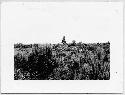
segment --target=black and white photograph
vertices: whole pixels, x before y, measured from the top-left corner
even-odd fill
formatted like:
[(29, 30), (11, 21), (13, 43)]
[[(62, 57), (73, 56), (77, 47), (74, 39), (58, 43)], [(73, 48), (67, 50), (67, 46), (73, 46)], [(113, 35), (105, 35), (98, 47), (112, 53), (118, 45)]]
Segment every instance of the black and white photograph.
[(95, 2), (69, 1), (61, 2), (57, 1), (49, 2), (51, 1), (37, 2), (13, 2), (2, 2), (1, 5), (1, 92), (4, 93), (37, 93), (74, 93), (122, 93), (123, 89), (123, 2)]
[(55, 44), (31, 44), (27, 45), (23, 44), (15, 44), (14, 47), (14, 79), (17, 80), (109, 80), (110, 78), (110, 44), (109, 42), (105, 43), (92, 43), (86, 44), (81, 42), (77, 43), (73, 39), (72, 43), (66, 43), (66, 41), (65, 36), (64, 36), (61, 43)]

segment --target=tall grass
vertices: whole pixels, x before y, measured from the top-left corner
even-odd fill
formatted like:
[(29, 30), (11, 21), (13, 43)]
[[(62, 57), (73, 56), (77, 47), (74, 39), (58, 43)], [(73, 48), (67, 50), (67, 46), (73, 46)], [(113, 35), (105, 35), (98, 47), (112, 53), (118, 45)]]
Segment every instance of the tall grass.
[(90, 43), (86, 44), (81, 42), (76, 44), (74, 40), (72, 43), (66, 44), (48, 44), (44, 45), (38, 44), (27, 45), (19, 44), (15, 44), (14, 49), (15, 49), (14, 62), (14, 79), (17, 80), (109, 80), (110, 78), (110, 44), (109, 42), (105, 43)]

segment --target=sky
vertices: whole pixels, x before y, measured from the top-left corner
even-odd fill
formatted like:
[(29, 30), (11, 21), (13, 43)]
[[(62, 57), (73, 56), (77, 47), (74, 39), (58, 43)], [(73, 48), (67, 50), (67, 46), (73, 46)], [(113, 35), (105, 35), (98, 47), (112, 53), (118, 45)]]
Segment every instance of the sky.
[[(94, 3), (86, 4), (88, 3), (70, 2), (62, 2), (64, 3), (56, 2), (57, 3), (51, 2), (44, 2), (40, 3), (30, 2), (23, 2), (13, 3), (9, 2), (11, 3), (2, 3), (2, 30), (7, 32), (3, 35), (7, 36), (4, 38), (10, 38), (13, 43), (60, 43), (64, 35), (66, 37), (66, 41), (71, 43), (73, 39), (77, 42), (93, 43), (100, 42), (106, 42), (110, 41), (110, 37), (112, 36), (112, 26), (111, 24), (116, 22), (118, 18), (116, 17), (119, 15), (115, 15), (119, 10), (117, 11), (117, 5), (114, 4), (114, 6), (109, 6), (112, 4), (108, 3), (103, 4), (99, 3)], [(115, 18), (115, 22), (113, 22), (114, 20)]]

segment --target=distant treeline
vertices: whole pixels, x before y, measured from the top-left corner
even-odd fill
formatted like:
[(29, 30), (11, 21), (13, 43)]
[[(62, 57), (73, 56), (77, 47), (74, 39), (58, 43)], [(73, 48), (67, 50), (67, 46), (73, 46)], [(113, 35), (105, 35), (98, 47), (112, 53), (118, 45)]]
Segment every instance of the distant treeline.
[(27, 45), (26, 43), (26, 45), (21, 43), (16, 43), (18, 44), (14, 44), (14, 48), (33, 48), (31, 47), (36, 45), (38, 44), (31, 44)]
[[(51, 46), (49, 45), (53, 46), (62, 45), (60, 43), (56, 44), (28, 44), (16, 43), (15, 45), (14, 43), (14, 48), (29, 48), (43, 46)], [(78, 46), (76, 45), (82, 45), (87, 46), (89, 44), (96, 46), (96, 45), (103, 44), (101, 43), (83, 43), (81, 42), (77, 43), (74, 41), (71, 43), (66, 43), (67, 46), (76, 46), (74, 45)], [(109, 40), (107, 43), (103, 43), (105, 45), (106, 44), (110, 44)]]

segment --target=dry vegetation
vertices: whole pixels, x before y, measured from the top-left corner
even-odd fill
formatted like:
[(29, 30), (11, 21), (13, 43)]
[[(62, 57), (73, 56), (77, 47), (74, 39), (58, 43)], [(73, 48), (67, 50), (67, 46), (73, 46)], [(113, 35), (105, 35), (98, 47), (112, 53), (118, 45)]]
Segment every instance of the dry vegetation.
[(110, 44), (109, 42), (105, 43), (90, 43), (86, 44), (81, 42), (77, 43), (74, 40), (72, 43), (68, 43), (52, 44), (32, 44), (28, 45), (20, 44), (15, 44), (14, 47), (14, 79), (17, 80), (109, 80), (110, 78)]

